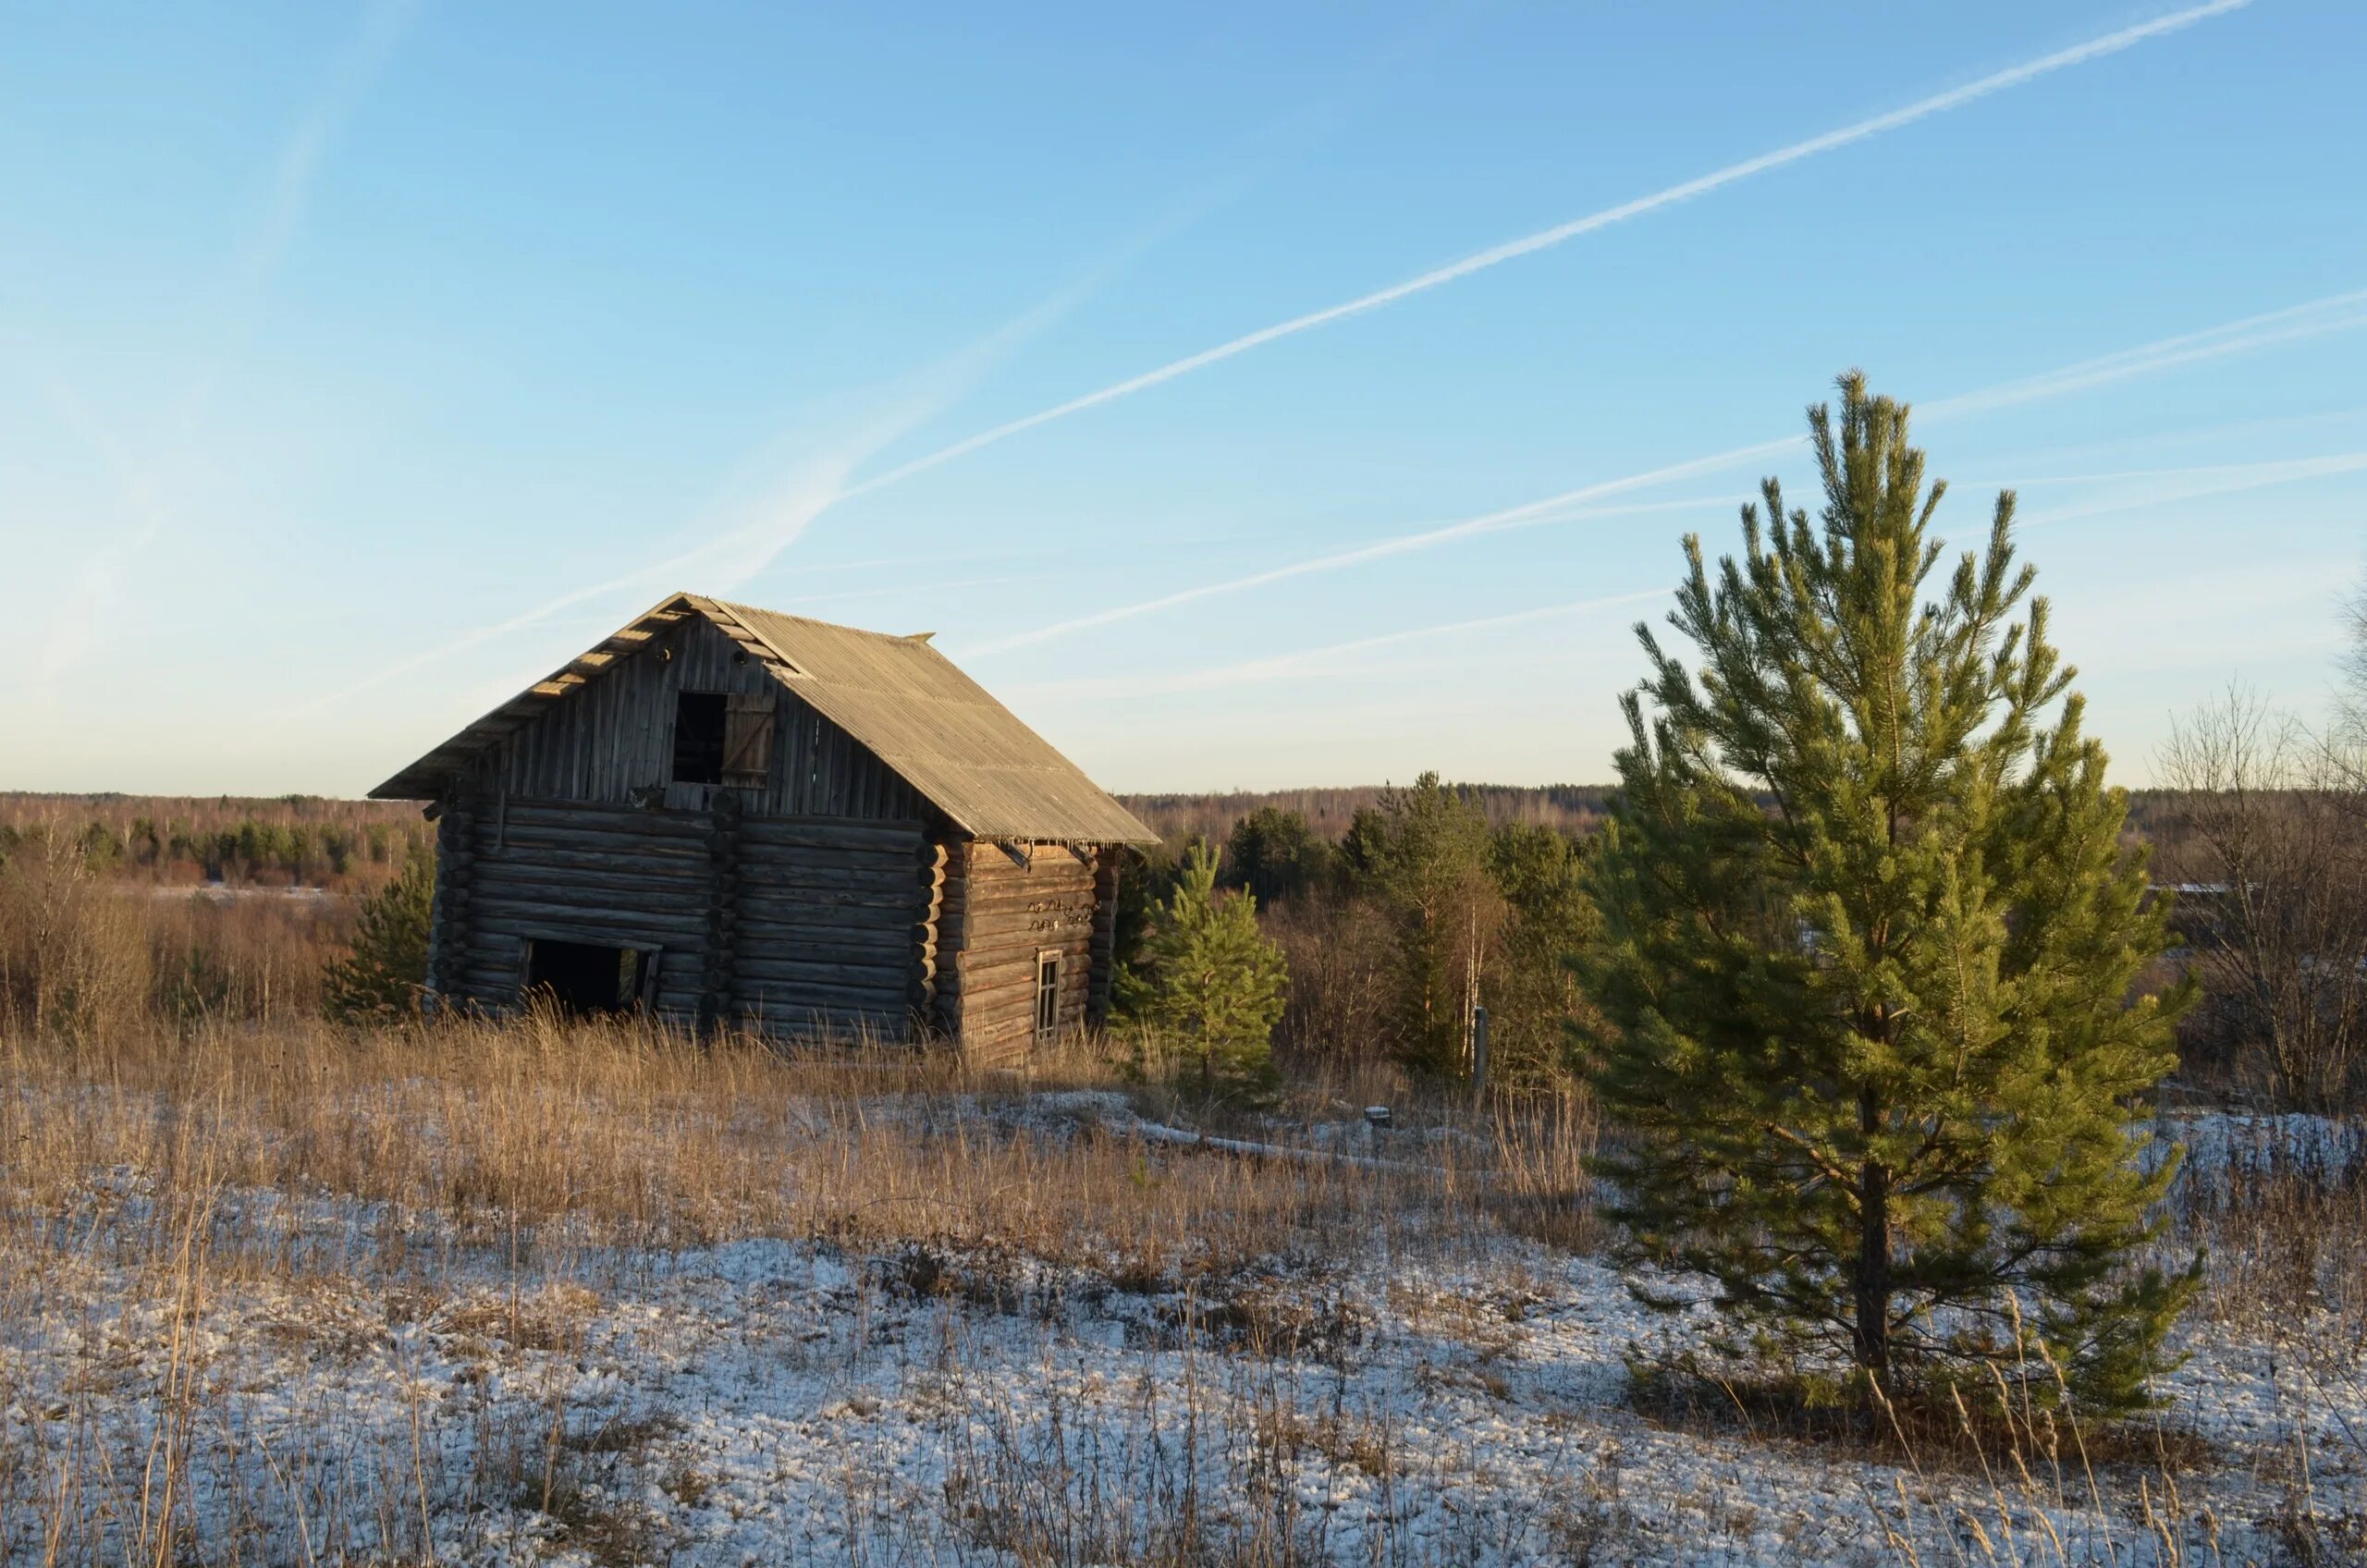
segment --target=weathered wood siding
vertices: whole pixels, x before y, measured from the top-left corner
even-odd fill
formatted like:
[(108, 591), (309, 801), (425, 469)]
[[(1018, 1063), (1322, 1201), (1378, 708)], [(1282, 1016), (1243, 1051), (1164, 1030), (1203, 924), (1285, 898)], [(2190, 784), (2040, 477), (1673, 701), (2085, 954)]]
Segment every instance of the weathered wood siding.
[(656, 1002), (662, 1016), (686, 1025), (696, 1022), (705, 978), (709, 896), (705, 814), (602, 808), (571, 802), (511, 800), (469, 811), (467, 913), (460, 929), (438, 931), (439, 949), (458, 942), (447, 995), (497, 1011), (519, 1005), (528, 939), (538, 938), (657, 949)]
[(938, 984), (950, 997), (949, 1013), (965, 1051), (981, 1060), (999, 1063), (1023, 1060), (1035, 1035), (1037, 956), (1047, 949), (1060, 952), (1059, 1026), (1063, 1032), (1085, 1024), (1093, 986), (1093, 952), (1098, 864), (1056, 844), (1019, 848), (1024, 867), (1000, 845), (973, 842), (956, 851), (964, 857), (958, 908), (958, 944), (950, 982), (941, 960)]
[(806, 815), (901, 821), (920, 819), (926, 809), (916, 792), (878, 758), (799, 699), (744, 648), (702, 618), (678, 621), (548, 706), (539, 717), (498, 741), (484, 778), (492, 795), (634, 805), (654, 795), (672, 809), (704, 809), (713, 787), (671, 782), (676, 698), (684, 691), (772, 695), (779, 704), (767, 785), (737, 791), (749, 817)]
[[(1099, 1022), (1108, 1012), (1118, 849), (1080, 853), (1050, 843), (1018, 850), (968, 841), (872, 753), (817, 713), (770, 671), (752, 635), (688, 616), (626, 650), (477, 757), (444, 802), (430, 971), (435, 990), (449, 1000), (498, 1010), (519, 1005), (530, 940), (563, 940), (656, 950), (656, 1006), (667, 1020), (692, 1027), (745, 1023), (784, 1035), (861, 1030), (887, 1038), (909, 1038), (916, 1024), (943, 1031), (985, 1060), (1022, 1060), (1036, 1034), (1037, 959), (1047, 949), (1060, 953), (1059, 1029)], [(769, 764), (761, 788), (672, 783), (676, 699), (688, 690), (775, 704)]]
[(1095, 867), (1095, 909), (1091, 929), (1090, 950), (1091, 968), (1085, 1016), (1088, 1026), (1099, 1028), (1108, 1023), (1112, 1008), (1115, 964), (1116, 922), (1119, 885), (1125, 849), (1111, 844), (1097, 851)]
[(739, 827), (736, 917), (730, 1005), (744, 1023), (783, 1035), (865, 1030), (884, 1038), (906, 1039), (916, 1010), (926, 1010), (927, 999), (919, 988), (919, 960), (934, 936), (926, 925), (935, 900), (925, 856), (929, 848), (919, 822), (873, 823), (748, 819)]
[(656, 1006), (663, 1018), (684, 1026), (741, 1022), (787, 1035), (862, 1029), (890, 1039), (909, 1035), (923, 921), (935, 889), (926, 885), (922, 825), (810, 818), (751, 820), (730, 812), (645, 810), (565, 801), (509, 799), (486, 805), (448, 804), (438, 845), (444, 869), (433, 937), (436, 990), (448, 999), (501, 1011), (519, 1005), (529, 939), (544, 938), (657, 950)]

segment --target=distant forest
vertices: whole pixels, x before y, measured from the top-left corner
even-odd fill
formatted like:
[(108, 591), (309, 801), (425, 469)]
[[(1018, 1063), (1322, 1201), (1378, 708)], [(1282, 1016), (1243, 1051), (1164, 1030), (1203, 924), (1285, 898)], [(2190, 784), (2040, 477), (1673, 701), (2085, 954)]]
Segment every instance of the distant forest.
[[(1389, 789), (1385, 786), (1351, 786), (1259, 791), (1126, 794), (1116, 799), (1172, 846), (1198, 837), (1221, 843), (1236, 822), (1266, 807), (1301, 816), (1314, 836), (1334, 842), (1345, 837), (1358, 810), (1379, 808)], [(1517, 825), (1548, 827), (1581, 837), (1598, 826), (1614, 791), (1611, 785), (1553, 784), (1539, 786), (1451, 783), (1446, 788), (1479, 807), (1491, 827)]]
[(18, 843), (31, 835), (71, 837), (92, 871), (168, 883), (222, 883), (234, 886), (294, 886), (369, 889), (395, 876), (411, 854), (427, 847), (432, 830), (415, 802), (346, 800), (297, 794), (275, 797), (154, 797), (113, 793), (65, 794), (0, 791), (0, 864)]
[[(1264, 808), (1299, 815), (1316, 838), (1336, 842), (1345, 837), (1358, 810), (1379, 807), (1388, 789), (1384, 785), (1252, 791), (1124, 794), (1116, 798), (1171, 846), (1179, 846), (1197, 836), (1221, 845), (1235, 823)], [(1446, 787), (1479, 807), (1491, 827), (1515, 824), (1549, 827), (1578, 838), (1591, 833), (1607, 813), (1616, 787), (1609, 784), (1553, 784), (1539, 786), (1451, 783)], [(2128, 832), (2150, 840), (2178, 833), (2181, 815), (2173, 791), (2132, 790)]]
[[(79, 835), (95, 869), (148, 875), (160, 881), (368, 887), (393, 876), (411, 851), (427, 846), (432, 831), (414, 802), (349, 800), (308, 795), (174, 797), (0, 791), (0, 861), (17, 837), (34, 830)], [(1174, 848), (1196, 837), (1222, 845), (1236, 823), (1265, 807), (1299, 815), (1316, 839), (1336, 842), (1345, 838), (1357, 812), (1380, 805), (1388, 787), (1371, 785), (1252, 791), (1137, 793), (1116, 798)], [(1490, 826), (1545, 826), (1576, 838), (1591, 834), (1607, 811), (1614, 788), (1607, 784), (1511, 785), (1455, 782), (1447, 788), (1478, 806)], [(2175, 828), (2174, 797), (2160, 790), (2133, 793), (2128, 828), (2146, 839)]]

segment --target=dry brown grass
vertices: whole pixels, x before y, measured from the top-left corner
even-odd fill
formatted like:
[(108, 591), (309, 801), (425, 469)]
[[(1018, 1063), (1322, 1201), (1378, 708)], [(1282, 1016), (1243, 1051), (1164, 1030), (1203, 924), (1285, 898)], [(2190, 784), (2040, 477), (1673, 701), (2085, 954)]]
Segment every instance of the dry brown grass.
[[(88, 1317), (102, 1289), (127, 1326), (80, 1328), (88, 1370), (0, 1456), (0, 1514), (40, 1519), (43, 1561), (238, 1561), (238, 1535), (310, 1499), (315, 1561), (352, 1553), (420, 1562), (448, 1518), (521, 1509), (596, 1562), (634, 1562), (651, 1540), (646, 1505), (619, 1501), (655, 1430), (576, 1411), (555, 1390), (545, 1417), (506, 1416), (467, 1435), (464, 1468), (445, 1458), (453, 1415), (424, 1390), (389, 1394), (394, 1446), (321, 1456), (256, 1452), (208, 1336), (227, 1296), (289, 1300), (287, 1315), (249, 1319), (249, 1329), (325, 1363), (401, 1358), (400, 1324), (431, 1325), (443, 1342), (568, 1366), (601, 1309), (681, 1250), (758, 1237), (815, 1243), (860, 1261), (883, 1298), (958, 1299), (993, 1314), (1058, 1310), (1069, 1292), (1159, 1296), (1147, 1322), (1231, 1364), (1233, 1399), (1276, 1357), (1345, 1355), (1362, 1330), (1344, 1312), (1308, 1303), (1327, 1280), (1371, 1255), (1480, 1257), (1494, 1198), (1463, 1142), (1436, 1142), (1399, 1170), (1220, 1158), (1132, 1142), (1039, 1097), (1062, 1089), (1121, 1093), (1122, 1067), (1082, 1047), (1020, 1078), (975, 1072), (954, 1057), (883, 1048), (795, 1057), (752, 1039), (700, 1044), (640, 1022), (570, 1025), (542, 1016), (506, 1026), (461, 1021), (352, 1035), (310, 1022), (13, 1032), (0, 1042), (0, 1408), (13, 1400), (5, 1352)], [(1074, 1471), (1031, 1472), (1044, 1439), (974, 1402), (962, 1417), (963, 1530), (1025, 1561), (1084, 1561), (1068, 1550), (1122, 1542), (1168, 1562), (1201, 1562), (1218, 1535), (1273, 1562), (1306, 1560), (1291, 1477), (1317, 1462), (1391, 1472), (1389, 1430), (1355, 1414), (1308, 1415), (1274, 1394), (1258, 1456), (1241, 1461), (1271, 1507), (1220, 1524), (1112, 1504), (1108, 1517), (1050, 1525), (1037, 1513), (1081, 1484)], [(706, 1483), (671, 1461), (652, 1485), (689, 1497)], [(1164, 1451), (1139, 1455), (1143, 1483), (1172, 1483)], [(261, 1473), (253, 1497), (224, 1506), (224, 1479)]]
[[(1330, 1539), (1300, 1493), (1309, 1474), (1345, 1471), (1405, 1488), (1441, 1461), (1376, 1404), (1307, 1403), (1277, 1367), (1355, 1367), (1369, 1325), (1337, 1281), (1375, 1256), (1488, 1273), (1500, 1286), (1391, 1300), (1390, 1309), (1458, 1352), (1436, 1375), (1493, 1399), (1527, 1302), (1498, 1252), (1508, 1232), (1582, 1252), (1597, 1240), (1582, 1169), (1598, 1130), (1583, 1097), (1496, 1100), (1480, 1118), (1374, 1062), (1301, 1063), (1287, 1109), (1352, 1129), (1372, 1102), (1398, 1110), (1379, 1167), (1293, 1157), (1224, 1158), (1116, 1136), (1061, 1090), (1129, 1096), (1145, 1113), (1187, 1117), (1196, 1109), (1131, 1082), (1126, 1063), (1083, 1041), (1023, 1077), (975, 1072), (955, 1057), (880, 1048), (790, 1056), (754, 1039), (699, 1044), (644, 1023), (465, 1023), (351, 1035), (290, 1014), (160, 1016), (152, 992), (129, 985), (114, 1009), (0, 1031), (0, 1412), (18, 1403), (20, 1450), (0, 1452), (0, 1516), (40, 1521), (43, 1562), (250, 1562), (239, 1543), (304, 1511), (305, 1561), (429, 1561), (441, 1522), (519, 1513), (540, 1520), (541, 1544), (622, 1563), (659, 1550), (650, 1496), (694, 1501), (713, 1484), (645, 1412), (580, 1409), (564, 1391), (591, 1321), (681, 1250), (762, 1237), (816, 1243), (847, 1257), (883, 1309), (938, 1300), (1032, 1319), (1104, 1292), (1143, 1326), (1146, 1353), (1185, 1356), (1182, 1382), (1142, 1389), (1172, 1432), (1223, 1408), (1255, 1415), (1220, 1461), (1229, 1497), (1197, 1492), (1173, 1448), (1134, 1447), (1118, 1427), (1047, 1425), (944, 1353), (950, 1561), (1324, 1562)], [(1825, 1447), (1853, 1475), (1883, 1459), (1931, 1468), (1932, 1484), (1872, 1510), (1899, 1526), (1887, 1556), (1910, 1561), (1908, 1542), (2073, 1506), (2165, 1541), (2165, 1561), (2199, 1561), (2176, 1488), (2209, 1457), (2166, 1435), (2075, 1433), (2026, 1408), (1902, 1415), (1899, 1442), (1868, 1454), (1863, 1434), (1790, 1429), (1773, 1393), (1707, 1396), (1656, 1411), (1673, 1427)], [(2190, 1187), (2165, 1246), (2213, 1252), (2208, 1313), (2234, 1331), (2268, 1333), (2299, 1300), (2329, 1305), (2296, 1366), (2319, 1379), (2349, 1375), (2367, 1317), (2367, 1190), (2284, 1176)], [(555, 1368), (541, 1403), (457, 1415), (400, 1377), (387, 1397), (392, 1438), (368, 1449), (261, 1452), (207, 1334), (224, 1298), (258, 1293), (301, 1308), (243, 1321), (325, 1363), (402, 1359), (405, 1325), (483, 1349), (487, 1366)], [(1585, 1476), (1486, 1526), (1551, 1537), (1572, 1561), (1619, 1561), (1625, 1505)], [(36, 1410), (21, 1404), (5, 1354), (59, 1317), (82, 1320), (75, 1381)], [(2313, 1488), (2310, 1454), (2252, 1456), (2276, 1470), (2296, 1561), (2341, 1549), (2349, 1525)], [(80, 949), (120, 908), (68, 884), (67, 958), (107, 971)], [(1478, 1533), (1402, 1561), (1490, 1560)], [(145, 1336), (135, 1345), (91, 1308), (102, 1289)], [(849, 1458), (849, 1512), (876, 1505), (856, 1457)], [(239, 1476), (254, 1490), (225, 1505), (218, 1490)], [(1967, 1515), (1966, 1488), (1995, 1500)]]
[(350, 942), (354, 902), (342, 895), (194, 889), (101, 874), (63, 837), (22, 841), (0, 859), (0, 1025), (86, 1040), (131, 1036), (159, 1025), (170, 1031), (227, 1022), (298, 1020), (318, 1013), (323, 967)]
[[(974, 1072), (956, 1057), (888, 1049), (794, 1057), (751, 1039), (703, 1045), (644, 1022), (567, 1024), (543, 1017), (508, 1025), (459, 1022), (346, 1036), (316, 1023), (12, 1036), (0, 1046), (0, 1141), (18, 1195), (0, 1240), (17, 1257), (59, 1247), (170, 1259), (190, 1213), (237, 1194), (238, 1216), (216, 1215), (209, 1233), (216, 1260), (278, 1258), (291, 1243), (273, 1228), (325, 1198), (384, 1207), (413, 1220), (431, 1218), (450, 1244), (514, 1246), (521, 1267), (542, 1268), (604, 1250), (682, 1248), (756, 1236), (823, 1241), (862, 1251), (923, 1243), (966, 1252), (995, 1249), (1162, 1290), (1286, 1258), (1325, 1258), (1343, 1245), (1436, 1246), (1440, 1206), (1482, 1211), (1497, 1198), (1477, 1172), (1495, 1158), (1444, 1142), (1386, 1171), (1310, 1161), (1279, 1182), (1257, 1161), (1174, 1158), (1025, 1105), (1029, 1093), (1122, 1085), (1120, 1067), (1085, 1052), (1037, 1066), (1028, 1079)], [(1551, 1167), (1509, 1162), (1522, 1206), (1550, 1206)], [(390, 1229), (386, 1248), (417, 1244)]]

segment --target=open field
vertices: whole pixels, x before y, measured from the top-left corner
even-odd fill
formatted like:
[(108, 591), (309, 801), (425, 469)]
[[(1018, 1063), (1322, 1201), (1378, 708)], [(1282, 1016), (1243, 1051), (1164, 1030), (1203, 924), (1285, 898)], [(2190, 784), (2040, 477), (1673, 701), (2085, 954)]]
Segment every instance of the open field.
[[(2111, 1433), (2020, 1410), (1968, 1412), (1974, 1439), (1923, 1426), (1867, 1443), (1660, 1371), (1699, 1338), (1697, 1320), (1648, 1316), (1601, 1262), (1577, 1159), (1595, 1134), (1580, 1106), (1533, 1104), (1478, 1129), (1384, 1081), (1307, 1084), (1278, 1118), (1221, 1128), (1257, 1150), (1179, 1140), (1189, 1112), (1085, 1054), (1020, 1080), (968, 1078), (951, 1062), (874, 1054), (792, 1061), (760, 1048), (536, 1022), (344, 1037), (310, 1025), (136, 1031), (78, 1044), (9, 1041), (0, 1115), (7, 1211), (0, 1243), (0, 1536), (10, 1562), (2342, 1562), (2367, 1531), (2367, 1184), (2356, 1126), (2202, 1119), (2163, 1249), (2207, 1249), (2211, 1277), (2159, 1422)], [(1353, 1112), (1386, 1096), (1406, 1123), (1373, 1143)]]

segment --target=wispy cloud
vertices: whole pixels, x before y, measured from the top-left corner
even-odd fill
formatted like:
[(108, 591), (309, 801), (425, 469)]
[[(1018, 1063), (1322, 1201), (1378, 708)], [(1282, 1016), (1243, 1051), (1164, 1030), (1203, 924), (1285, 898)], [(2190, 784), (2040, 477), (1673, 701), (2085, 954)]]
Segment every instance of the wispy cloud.
[(739, 519), (722, 533), (687, 548), (554, 595), (521, 612), (379, 667), (362, 679), (292, 709), (298, 716), (314, 714), (434, 664), (601, 600), (628, 594), (652, 596), (695, 583), (703, 592), (730, 594), (766, 569), (831, 504), (848, 494), (847, 478), (861, 463), (943, 411), (1013, 350), (1071, 308), (1100, 275), (1096, 273), (908, 380), (889, 397), (886, 411), (849, 431), (771, 460), (777, 472), (757, 501), (730, 509)]
[[(1704, 504), (1697, 501), (1659, 503), (1619, 508), (1588, 508), (1587, 501), (1721, 470), (1804, 446), (1805, 436), (1795, 435), (1760, 442), (1560, 493), (1536, 501), (1170, 593), (973, 644), (964, 651), (972, 656), (1005, 652), (1193, 603), (1434, 547), (1487, 533), (1642, 511), (1681, 509)], [(2213, 359), (2367, 326), (2367, 290), (2335, 296), (2151, 343), (2054, 371), (1915, 407), (1919, 419), (1948, 418), (2056, 398)]]
[[(1208, 182), (1188, 193), (1044, 301), (912, 377), (892, 397), (889, 411), (841, 435), (804, 447), (786, 459), (755, 459), (778, 472), (764, 500), (730, 510), (742, 520), (721, 533), (651, 563), (562, 592), (528, 609), (380, 668), (358, 682), (304, 704), (296, 713), (313, 714), (359, 693), (604, 598), (666, 591), (695, 581), (704, 592), (732, 593), (765, 571), (826, 509), (878, 484), (850, 484), (854, 470), (956, 404), (1000, 363), (1096, 292), (1134, 260), (1233, 197), (1245, 181), (1239, 177)], [(884, 563), (873, 560), (816, 569), (835, 570)]]
[[(1226, 688), (1335, 673), (1342, 661), (1361, 661), (1365, 655), (1411, 643), (1447, 639), (1630, 604), (1669, 600), (1674, 587), (1664, 586), (1377, 634), (1258, 659), (1148, 676), (1112, 676), (1022, 685), (1016, 692), (1061, 695), (1111, 692), (1153, 695)], [(2021, 527), (2056, 523), (2367, 471), (2367, 452), (2342, 452), (2299, 459), (2058, 477), (2047, 483), (2099, 481), (2140, 482), (2136, 489), (2068, 506), (2036, 510), (2022, 517)]]
[(1598, 508), (1586, 503), (1626, 491), (1725, 468), (1800, 444), (1800, 437), (1788, 437), (1582, 487), (1535, 501), (1098, 611), (965, 646), (965, 655), (974, 656), (1004, 652), (1202, 600), (1430, 548), (1481, 534), (1552, 523), (1733, 505), (1733, 497), (1705, 497)]
[(271, 160), (262, 209), (203, 307), (201, 337), (209, 347), (172, 408), (157, 447), (136, 449), (117, 439), (79, 397), (51, 380), (42, 386), (47, 403), (114, 478), (130, 522), (91, 551), (53, 609), (35, 674), (44, 692), (94, 643), (91, 629), (118, 593), (123, 578), (177, 521), (171, 498), (189, 489), (185, 470), (219, 383), (261, 314), (273, 280), (299, 230), (329, 151), (413, 22), (421, 0), (371, 0)]
[(874, 491), (1025, 432), (1122, 398), (1289, 337), (1392, 304), (1518, 259), (1805, 160), (1885, 134), (2060, 71), (2103, 58), (2250, 5), (2252, 0), (2212, 0), (2042, 55), (1883, 114), (1858, 120), (1542, 230), (1478, 251), (1396, 284), (1269, 325), (1028, 415), (1003, 423), (892, 468), (849, 489), (848, 497)]
[(2168, 337), (2026, 378), (1917, 406), (1916, 413), (1924, 419), (1951, 417), (2019, 405), (2162, 373), (2180, 366), (2256, 349), (2322, 337), (2367, 325), (2367, 291), (2355, 289), (2194, 332)]
[[(1032, 429), (1127, 397), (1285, 338), (1415, 296), (1488, 269), (1795, 163), (1897, 129), (2058, 71), (2107, 56), (2250, 4), (2251, 0), (2210, 0), (1993, 72), (1970, 82), (1467, 256), (1392, 286), (1282, 321), (952, 443), (858, 482), (848, 483), (850, 471), (889, 443), (856, 444), (848, 461), (833, 461), (800, 482), (775, 513), (651, 567), (559, 594), (543, 605), (386, 668), (326, 703), (544, 620), (590, 600), (675, 578), (707, 564), (716, 553), (744, 552), (751, 565), (725, 581), (730, 587), (764, 567), (829, 508), (895, 484)], [(1206, 596), (1441, 543), (1473, 533), (1522, 525), (1531, 516), (1646, 483), (1708, 470), (1714, 458), (1646, 476), (1584, 488), (1498, 516), (1466, 520), (1421, 535), (1379, 543), (1333, 560), (1304, 563), (1122, 608), (987, 645), (983, 652), (1018, 645)], [(1724, 461), (1739, 461), (1789, 443), (1776, 442), (1723, 456)]]
[(2149, 472), (2141, 471), (2093, 477), (2119, 482), (2139, 482), (2134, 489), (2065, 506), (2037, 509), (2020, 517), (2019, 527), (2028, 528), (2363, 472), (2367, 472), (2367, 452), (2354, 451), (2295, 459), (2198, 467), (2168, 468)]
[[(231, 353), (249, 330), (301, 226), (330, 152), (405, 37), (421, 9), (421, 0), (370, 0), (355, 30), (329, 65), (272, 163), (262, 214), (234, 257), (219, 313), (223, 354)], [(192, 387), (191, 402), (210, 394), (210, 382)]]

